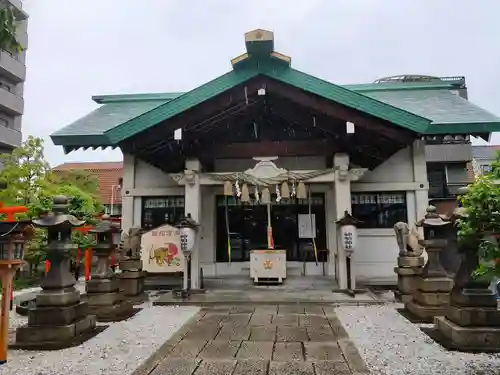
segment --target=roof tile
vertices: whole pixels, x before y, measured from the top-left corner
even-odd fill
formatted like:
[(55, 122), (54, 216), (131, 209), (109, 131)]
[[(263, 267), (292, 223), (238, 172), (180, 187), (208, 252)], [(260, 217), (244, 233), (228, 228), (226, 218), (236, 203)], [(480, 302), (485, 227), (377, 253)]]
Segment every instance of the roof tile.
[(60, 172), (76, 170), (82, 170), (87, 171), (96, 177), (99, 184), (98, 193), (101, 203), (106, 204), (121, 204), (121, 193), (118, 187), (121, 179), (123, 178), (123, 162), (90, 162), (88, 163), (82, 162), (80, 163), (65, 163), (52, 168), (56, 173)]

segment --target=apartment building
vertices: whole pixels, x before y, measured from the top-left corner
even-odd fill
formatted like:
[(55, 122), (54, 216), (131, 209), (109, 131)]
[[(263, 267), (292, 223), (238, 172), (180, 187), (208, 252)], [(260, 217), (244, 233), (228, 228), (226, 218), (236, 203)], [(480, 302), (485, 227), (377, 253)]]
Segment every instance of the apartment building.
[(479, 176), (483, 174), (491, 171), (492, 165), (496, 159), (497, 155), (500, 150), (500, 145), (478, 145), (476, 146), (472, 146), (472, 152), (473, 156), (472, 165), (475, 176)]
[(19, 0), (0, 0), (0, 8), (8, 6), (13, 7), (18, 24), (18, 33), (17, 40), (23, 46), (24, 51), (17, 53), (12, 53), (4, 50), (0, 50), (0, 153), (8, 152), (22, 143), (22, 117), (24, 110), (24, 101), (23, 97), (24, 89), (24, 83), (26, 76), (26, 50), (28, 47), (27, 22), (28, 16), (22, 9), (22, 2)]
[[(447, 134), (436, 134), (426, 137), (426, 150), (427, 172), (429, 184), (429, 198), (430, 204), (435, 205), (440, 213), (450, 213), (456, 206), (456, 197), (458, 189), (472, 182), (474, 178), (474, 174), (472, 166), (473, 154), (473, 148), (470, 135), (466, 134), (451, 135)], [(456, 113), (458, 120), (474, 124), (479, 130), (485, 121), (497, 123), (500, 119), (496, 116), (468, 102), (468, 93), (464, 77), (446, 77), (440, 78), (442, 85), (436, 85), (434, 93), (439, 93), (438, 97), (446, 92), (453, 93), (456, 97), (451, 108)], [(475, 135), (488, 141), (490, 135), (486, 133), (479, 132)], [(429, 96), (430, 92), (426, 92), (425, 97)]]

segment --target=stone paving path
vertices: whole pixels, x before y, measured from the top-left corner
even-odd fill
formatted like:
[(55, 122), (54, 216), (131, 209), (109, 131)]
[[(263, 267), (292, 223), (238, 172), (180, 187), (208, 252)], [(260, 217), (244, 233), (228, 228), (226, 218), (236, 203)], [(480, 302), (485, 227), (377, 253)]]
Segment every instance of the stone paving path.
[(161, 357), (156, 359), (156, 366), (143, 374), (156, 375), (282, 375), (333, 375), (368, 374), (369, 371), (336, 315), (333, 308), (310, 305), (285, 305), (281, 306), (215, 306), (202, 309), (196, 318), (186, 324), (159, 350)]

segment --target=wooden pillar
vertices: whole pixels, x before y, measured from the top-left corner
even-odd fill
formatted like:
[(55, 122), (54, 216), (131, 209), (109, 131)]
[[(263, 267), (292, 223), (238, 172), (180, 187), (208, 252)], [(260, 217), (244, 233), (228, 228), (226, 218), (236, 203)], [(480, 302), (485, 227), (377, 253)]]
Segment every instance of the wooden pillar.
[(10, 301), (10, 294), (14, 275), (17, 269), (21, 266), (22, 262), (21, 260), (15, 260), (11, 261), (8, 260), (4, 261), (0, 261), (0, 274), (2, 285), (1, 319), (0, 322), (0, 364), (7, 362), (8, 338), (9, 323)]

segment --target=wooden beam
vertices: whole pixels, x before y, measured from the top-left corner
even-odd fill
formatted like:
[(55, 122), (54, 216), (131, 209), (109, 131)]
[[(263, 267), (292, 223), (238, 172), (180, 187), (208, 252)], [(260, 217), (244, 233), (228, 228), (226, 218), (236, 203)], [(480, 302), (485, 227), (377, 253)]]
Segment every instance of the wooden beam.
[[(252, 109), (260, 102), (249, 97), (248, 104), (242, 103), (213, 115), (213, 116), (193, 125), (187, 125), (183, 130), (183, 139), (179, 142), (184, 145), (191, 140), (199, 138), (201, 135), (209, 133), (219, 128), (233, 118), (247, 117), (252, 113)], [(144, 154), (149, 153), (153, 153), (161, 149), (170, 143), (177, 143), (178, 141), (174, 140), (173, 137), (166, 137), (144, 148), (139, 151)]]
[(230, 108), (252, 103), (251, 99), (257, 98), (257, 90), (263, 87), (264, 78), (260, 76), (252, 79), (242, 84), (232, 88), (218, 95), (163, 122), (148, 130), (137, 135), (131, 139), (123, 142), (123, 147), (131, 152), (140, 153), (147, 147), (154, 147), (169, 140), (173, 140), (173, 133), (176, 129), (180, 128), (184, 129), (190, 125), (194, 125), (202, 122)]
[(218, 144), (216, 143), (209, 147), (198, 150), (199, 155), (210, 155), (214, 158), (249, 158), (261, 156), (264, 157), (276, 156), (280, 157), (289, 156), (306, 156), (329, 155), (339, 151), (338, 145), (332, 140), (324, 139), (326, 140), (294, 141), (275, 141), (247, 142), (224, 144)]
[(417, 137), (416, 133), (402, 129), (397, 129), (395, 125), (391, 125), (375, 118), (369, 118), (357, 110), (349, 108), (337, 103), (323, 99), (315, 95), (298, 89), (289, 85), (268, 78), (266, 84), (266, 88), (270, 94), (275, 94), (287, 99), (297, 105), (308, 107), (315, 111), (340, 119), (346, 122), (351, 122), (358, 126), (378, 133), (399, 143), (408, 144)]
[[(270, 106), (272, 113), (290, 122), (296, 123), (309, 129), (314, 129), (322, 131), (328, 137), (336, 140), (341, 144), (344, 151), (352, 153), (358, 148), (362, 153), (366, 153), (370, 158), (374, 158), (380, 161), (385, 161), (387, 157), (386, 151), (394, 147), (394, 142), (391, 141), (392, 145), (384, 145), (384, 147), (379, 147), (383, 142), (379, 134), (372, 134), (368, 137), (366, 133), (362, 135), (364, 129), (359, 129), (357, 133), (353, 134), (347, 134), (345, 124), (340, 130), (334, 125), (332, 126), (327, 123), (328, 119), (323, 115), (313, 119), (314, 115), (305, 113), (299, 109), (290, 105), (285, 107), (282, 103), (275, 105), (282, 101), (271, 100), (270, 102), (275, 104)], [(373, 148), (373, 143), (378, 146)]]

